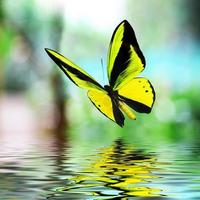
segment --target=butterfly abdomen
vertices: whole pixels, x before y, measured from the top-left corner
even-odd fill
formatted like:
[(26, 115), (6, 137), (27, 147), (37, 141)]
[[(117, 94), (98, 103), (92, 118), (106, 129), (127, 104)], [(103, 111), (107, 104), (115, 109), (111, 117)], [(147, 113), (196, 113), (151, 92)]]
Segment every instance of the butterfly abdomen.
[(136, 120), (136, 116), (135, 115), (126, 104), (121, 101), (119, 101), (119, 106), (120, 108), (130, 119), (135, 120)]
[(131, 111), (131, 110), (124, 102), (119, 100), (118, 93), (117, 91), (114, 91), (112, 87), (108, 85), (105, 85), (104, 87), (111, 99), (113, 99), (113, 100), (126, 115), (131, 119), (135, 120), (136, 118), (135, 114)]

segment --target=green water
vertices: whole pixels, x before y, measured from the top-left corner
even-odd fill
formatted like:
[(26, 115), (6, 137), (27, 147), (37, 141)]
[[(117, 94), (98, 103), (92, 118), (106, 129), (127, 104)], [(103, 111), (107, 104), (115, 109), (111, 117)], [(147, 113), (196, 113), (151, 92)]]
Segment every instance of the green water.
[[(28, 144), (20, 146), (12, 145), (1, 141), (0, 163), (0, 199), (4, 200), (11, 199), (18, 200), (39, 199), (120, 199), (124, 200), (129, 199), (186, 199), (191, 200), (196, 199), (200, 199), (200, 147), (194, 144), (190, 145), (184, 142), (178, 143), (156, 143), (150, 140), (142, 143), (119, 137), (112, 139), (107, 142), (102, 141), (92, 136), (87, 141), (70, 137), (59, 138), (54, 135), (48, 135), (43, 138), (33, 141)], [(23, 138), (19, 138), (16, 143), (20, 143)]]

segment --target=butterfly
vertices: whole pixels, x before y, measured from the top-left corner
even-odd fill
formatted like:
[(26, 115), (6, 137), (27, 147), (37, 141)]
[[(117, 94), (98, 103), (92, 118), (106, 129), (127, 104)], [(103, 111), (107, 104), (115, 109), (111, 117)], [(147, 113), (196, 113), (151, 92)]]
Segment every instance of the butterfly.
[(109, 85), (102, 86), (91, 76), (86, 72), (67, 58), (55, 51), (47, 48), (44, 48), (50, 57), (60, 68), (65, 74), (75, 85), (88, 90), (87, 94), (89, 98), (94, 105), (100, 112), (123, 128), (125, 118), (123, 112), (131, 119), (137, 119), (133, 111), (134, 110), (140, 113), (150, 113), (152, 109), (155, 99), (155, 91), (150, 81), (142, 77), (137, 77), (137, 75), (145, 69), (145, 59), (137, 41), (134, 30), (133, 29), (127, 20), (123, 20), (115, 29), (110, 42), (108, 56), (107, 72), (109, 83)]

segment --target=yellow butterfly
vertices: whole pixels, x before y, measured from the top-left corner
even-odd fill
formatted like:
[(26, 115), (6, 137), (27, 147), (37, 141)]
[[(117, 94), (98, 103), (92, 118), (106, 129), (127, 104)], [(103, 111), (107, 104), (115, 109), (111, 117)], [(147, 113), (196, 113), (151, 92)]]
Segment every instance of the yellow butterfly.
[(122, 112), (126, 113), (129, 118), (136, 119), (136, 117), (131, 108), (140, 113), (150, 113), (155, 100), (155, 93), (152, 85), (147, 79), (140, 77), (136, 77), (139, 73), (143, 71), (145, 67), (145, 59), (139, 46), (133, 29), (127, 20), (123, 20), (116, 28), (112, 36), (109, 48), (107, 72), (108, 75), (109, 85), (102, 86), (92, 77), (86, 72), (68, 59), (55, 51), (47, 48), (45, 49), (48, 54), (73, 83), (80, 87), (88, 90), (87, 94), (89, 98), (99, 111), (103, 113), (107, 117), (122, 127), (124, 124), (124, 116)]

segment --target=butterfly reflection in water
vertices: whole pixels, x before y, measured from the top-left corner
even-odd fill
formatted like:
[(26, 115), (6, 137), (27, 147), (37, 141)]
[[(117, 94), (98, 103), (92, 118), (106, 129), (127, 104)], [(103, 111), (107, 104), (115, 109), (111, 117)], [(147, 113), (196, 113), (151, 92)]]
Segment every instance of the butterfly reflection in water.
[(136, 117), (132, 110), (142, 113), (150, 113), (155, 100), (155, 93), (152, 84), (147, 79), (140, 77), (136, 77), (139, 73), (143, 71), (145, 67), (145, 59), (139, 46), (133, 29), (128, 21), (124, 20), (115, 29), (111, 39), (108, 55), (108, 63), (107, 70), (109, 85), (102, 86), (90, 75), (71, 61), (55, 51), (47, 48), (45, 50), (51, 58), (61, 69), (73, 83), (80, 87), (88, 90), (88, 96), (91, 101), (101, 113), (122, 127), (124, 124), (124, 116), (122, 110), (130, 119), (136, 119)]

